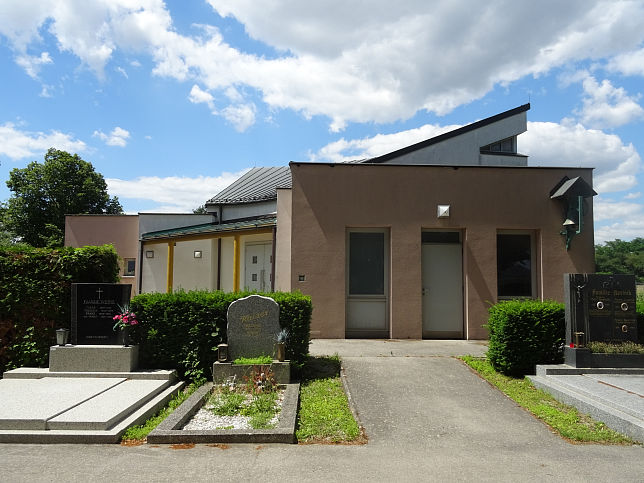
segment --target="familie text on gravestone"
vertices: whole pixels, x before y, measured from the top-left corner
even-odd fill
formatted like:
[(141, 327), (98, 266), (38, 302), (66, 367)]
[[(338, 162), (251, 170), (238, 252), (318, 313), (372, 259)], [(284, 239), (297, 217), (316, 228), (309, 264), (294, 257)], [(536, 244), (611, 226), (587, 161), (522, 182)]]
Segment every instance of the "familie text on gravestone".
[(114, 322), (113, 317), (120, 312), (121, 308), (129, 303), (131, 292), (131, 284), (90, 283), (72, 284), (72, 344), (85, 345), (118, 344), (118, 333), (113, 330)]
[(637, 341), (636, 287), (634, 275), (570, 274), (564, 274), (564, 284), (566, 311), (566, 345), (591, 342), (591, 341), (610, 342)]
[(240, 357), (256, 357), (265, 355), (274, 356), (275, 336), (280, 331), (279, 318), (279, 306), (272, 298), (256, 295), (252, 295), (235, 301), (229, 306), (227, 314), (227, 340), (230, 357), (233, 361)]

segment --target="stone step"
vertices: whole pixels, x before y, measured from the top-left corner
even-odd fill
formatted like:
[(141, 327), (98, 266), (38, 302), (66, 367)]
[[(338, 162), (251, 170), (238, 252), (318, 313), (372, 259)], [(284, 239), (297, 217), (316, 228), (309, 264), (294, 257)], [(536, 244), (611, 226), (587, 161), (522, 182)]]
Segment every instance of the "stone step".
[(143, 405), (157, 394), (170, 385), (170, 381), (164, 380), (127, 380), (122, 383), (70, 409), (47, 421), (47, 429), (70, 430), (74, 429), (83, 430), (107, 430)]
[(47, 368), (32, 368), (24, 367), (6, 371), (3, 375), (3, 379), (28, 379), (55, 378), (116, 378), (139, 379), (176, 380), (177, 376), (175, 370), (164, 370), (160, 369), (154, 370), (143, 370), (132, 372), (52, 372)]

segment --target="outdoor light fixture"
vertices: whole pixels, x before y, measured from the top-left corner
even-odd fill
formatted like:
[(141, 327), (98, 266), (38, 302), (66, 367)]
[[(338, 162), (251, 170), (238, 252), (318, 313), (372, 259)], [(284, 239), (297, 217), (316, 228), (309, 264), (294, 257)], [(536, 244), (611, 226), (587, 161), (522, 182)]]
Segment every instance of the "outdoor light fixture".
[(572, 179), (564, 177), (550, 193), (550, 198), (558, 200), (562, 202), (564, 213), (563, 230), (559, 232), (564, 237), (566, 250), (569, 250), (572, 239), (575, 235), (582, 234), (583, 226), (585, 198), (591, 197), (598, 194), (580, 176)]
[(154, 251), (152, 250), (148, 250), (145, 252), (146, 258), (154, 258)]
[(224, 343), (217, 345), (218, 353), (218, 357), (217, 355), (218, 362), (222, 363), (227, 361), (228, 359), (228, 344), (222, 344)]
[(57, 344), (60, 346), (64, 346), (66, 345), (68, 340), (69, 330), (65, 328), (61, 328), (56, 330), (56, 336)]
[(449, 218), (450, 216), (450, 205), (437, 205), (437, 217), (440, 218)]
[(195, 250), (193, 256), (195, 258), (202, 258), (202, 251), (200, 250)]

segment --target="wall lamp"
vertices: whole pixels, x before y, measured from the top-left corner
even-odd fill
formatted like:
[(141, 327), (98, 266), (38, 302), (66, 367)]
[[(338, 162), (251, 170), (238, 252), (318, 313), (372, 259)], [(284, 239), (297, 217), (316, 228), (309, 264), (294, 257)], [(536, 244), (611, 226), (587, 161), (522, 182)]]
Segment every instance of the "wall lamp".
[(566, 250), (569, 250), (572, 239), (574, 236), (582, 233), (584, 222), (585, 198), (591, 197), (597, 195), (590, 185), (580, 177), (571, 179), (564, 177), (550, 193), (550, 198), (561, 202), (563, 207), (564, 219), (562, 225), (564, 229), (559, 232), (564, 238)]

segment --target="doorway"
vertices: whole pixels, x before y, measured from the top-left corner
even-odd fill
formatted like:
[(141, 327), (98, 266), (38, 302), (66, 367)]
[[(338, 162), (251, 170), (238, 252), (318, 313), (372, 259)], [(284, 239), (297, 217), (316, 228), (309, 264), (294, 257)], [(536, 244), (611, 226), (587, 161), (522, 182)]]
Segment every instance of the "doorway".
[(271, 291), (272, 261), (272, 244), (270, 243), (258, 243), (246, 244), (245, 249), (245, 270), (244, 289), (251, 291), (267, 292)]
[(463, 339), (463, 288), (461, 232), (454, 232), (436, 231), (436, 232), (422, 232), (422, 280), (423, 338)]
[(345, 337), (350, 338), (387, 338), (389, 334), (388, 299), (389, 285), (389, 233), (387, 229), (351, 229), (347, 235), (347, 273), (346, 326)]

